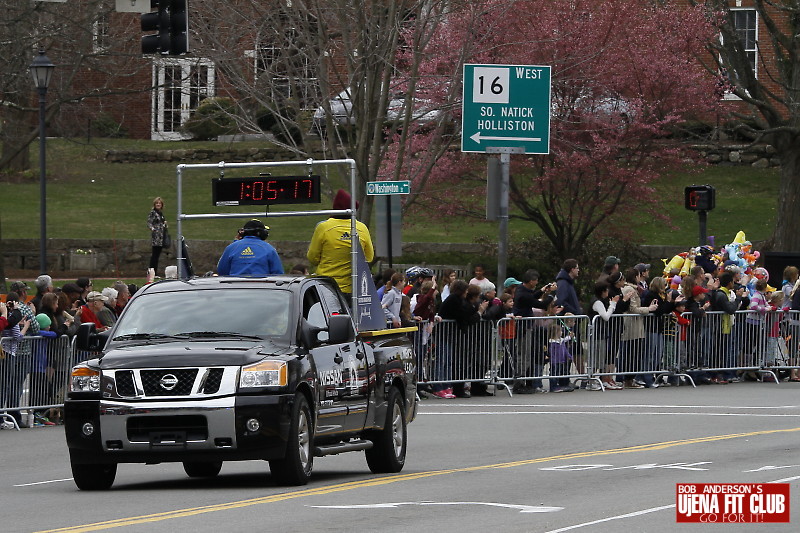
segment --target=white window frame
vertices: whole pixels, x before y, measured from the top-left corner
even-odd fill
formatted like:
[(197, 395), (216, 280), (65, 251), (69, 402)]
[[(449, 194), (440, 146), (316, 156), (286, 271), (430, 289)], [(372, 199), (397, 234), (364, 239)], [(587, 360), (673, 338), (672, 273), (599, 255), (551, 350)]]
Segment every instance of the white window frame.
[[(315, 92), (315, 87), (318, 87), (319, 77), (313, 75), (315, 70), (311, 65), (308, 57), (303, 57), (304, 64), (301, 69), (312, 76), (294, 77), (294, 87), (290, 76), (272, 76), (272, 81), (270, 87), (271, 97), (274, 101), (276, 93), (288, 98), (298, 97), (303, 109), (313, 109), (318, 96)], [(283, 49), (280, 45), (272, 45), (268, 43), (258, 43), (256, 50), (248, 50), (246, 55), (253, 59), (254, 83), (257, 83), (261, 75), (268, 70), (262, 68), (262, 64), (268, 56), (268, 51), (275, 51), (273, 56), (280, 56)], [(298, 95), (292, 93), (296, 89), (303, 94)]]
[(110, 37), (110, 14), (107, 12), (99, 12), (97, 15), (97, 19), (92, 24), (92, 47), (93, 53), (102, 53), (107, 51), (110, 47), (109, 41)]
[[(753, 13), (755, 17), (755, 23), (754, 30), (755, 34), (754, 39), (754, 47), (750, 49), (745, 49), (747, 54), (753, 53), (753, 70), (757, 79), (758, 77), (758, 69), (759, 65), (758, 60), (759, 25), (758, 11), (755, 8), (749, 7), (731, 7), (730, 12), (743, 11), (748, 11)], [(723, 100), (730, 100), (737, 101), (741, 99), (731, 92), (726, 92), (723, 97)], [(723, 42), (723, 36), (720, 34), (720, 42)], [(739, 28), (735, 28), (734, 31), (738, 32)]]
[[(167, 104), (167, 92), (165, 88), (167, 67), (177, 67), (181, 70), (180, 87), (180, 108), (175, 108), (178, 114), (179, 127), (186, 123), (202, 99), (208, 97), (212, 97), (216, 95), (215, 65), (212, 60), (200, 58), (182, 58), (156, 57), (153, 62), (152, 79), (153, 85), (151, 109), (152, 113), (151, 128), (151, 140), (184, 140), (188, 138), (177, 129), (165, 128), (164, 112)], [(203, 98), (197, 98), (195, 102), (192, 101), (193, 92), (191, 73), (193, 67), (207, 69), (205, 86), (198, 89), (203, 92)]]

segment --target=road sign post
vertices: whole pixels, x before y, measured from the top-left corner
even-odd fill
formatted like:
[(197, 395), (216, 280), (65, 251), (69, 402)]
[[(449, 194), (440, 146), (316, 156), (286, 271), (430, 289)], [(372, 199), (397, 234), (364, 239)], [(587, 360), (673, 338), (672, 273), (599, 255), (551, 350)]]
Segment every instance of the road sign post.
[(382, 181), (366, 182), (366, 195), (380, 195), (403, 194), (410, 194), (410, 181), (406, 180), (400, 180), (396, 181)]
[(376, 249), (379, 255), (386, 256), (391, 269), (393, 260), (393, 254), (395, 250), (400, 251), (402, 246), (400, 203), (396, 195), (410, 194), (410, 180), (398, 180), (396, 181), (378, 181), (366, 183), (366, 193), (370, 196), (385, 196), (385, 201), (376, 201)]
[(461, 147), (463, 152), (486, 152), (486, 147), (522, 147), (527, 154), (549, 154), (551, 75), (550, 66), (514, 65), (491, 65), (465, 64), (463, 84), (462, 142)]
[(501, 179), (498, 215), (499, 225), (498, 258), (498, 288), (506, 276), (508, 241), (509, 170), (511, 154), (549, 154), (550, 124), (551, 70), (550, 66), (518, 65), (493, 65), (465, 64), (463, 82), (462, 137), (461, 152), (500, 153)]

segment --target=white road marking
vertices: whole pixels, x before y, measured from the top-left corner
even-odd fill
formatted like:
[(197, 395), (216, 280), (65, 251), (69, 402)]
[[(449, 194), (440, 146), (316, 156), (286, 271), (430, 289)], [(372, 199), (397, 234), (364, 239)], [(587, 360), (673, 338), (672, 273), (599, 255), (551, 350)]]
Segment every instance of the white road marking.
[(765, 471), (781, 469), (792, 468), (796, 467), (800, 465), (793, 465), (775, 466), (768, 465), (752, 470), (742, 471), (745, 473), (749, 473)]
[[(656, 409), (671, 408), (702, 409), (742, 409), (746, 410), (750, 409), (754, 410), (771, 409), (798, 409), (800, 406), (795, 405), (773, 406), (750, 406), (728, 405), (676, 405), (654, 404), (560, 404), (556, 405), (544, 404), (503, 404), (457, 403), (441, 402), (436, 407), (505, 407), (542, 408), (553, 407), (564, 408), (568, 407), (581, 408), (652, 408)], [(431, 404), (420, 404), (422, 408)]]
[(395, 508), (401, 506), (439, 506), (446, 505), (450, 506), (459, 505), (459, 506), (468, 505), (499, 507), (517, 510), (522, 513), (544, 513), (562, 511), (564, 507), (531, 506), (523, 505), (505, 504), (490, 502), (443, 502), (423, 501), (421, 502), (405, 502), (387, 503), (365, 504), (314, 506), (310, 505), (306, 507), (325, 509), (364, 509), (387, 508)]
[(550, 531), (549, 533), (558, 533), (606, 522), (621, 519), (638, 516), (654, 512), (675, 508), (675, 504), (663, 506), (647, 509), (610, 517), (580, 524), (578, 524)]
[(610, 471), (630, 469), (638, 470), (655, 469), (673, 469), (699, 471), (708, 471), (708, 468), (700, 468), (695, 465), (713, 464), (710, 462), (696, 462), (692, 463), (678, 462), (679, 463), (661, 464), (653, 463), (623, 466), (619, 467), (609, 464), (598, 464), (592, 465), (584, 464), (564, 465), (553, 467), (540, 468), (539, 470), (546, 471), (568, 472), (585, 471), (595, 469), (601, 469), (605, 471)]
[(786, 478), (769, 482), (770, 483), (785, 483), (793, 481), (800, 479), (800, 476), (795, 476), (787, 478)]
[(447, 412), (428, 412), (420, 411), (417, 416), (454, 416), (465, 415), (469, 416), (478, 415), (530, 415), (551, 414), (568, 415), (573, 414), (585, 415), (589, 414), (596, 415), (641, 415), (652, 416), (656, 415), (675, 416), (714, 416), (727, 417), (731, 416), (742, 417), (800, 417), (800, 413), (796, 414), (769, 414), (747, 413), (732, 413), (678, 412), (657, 412), (635, 411), (469, 411)]
[(23, 487), (37, 485), (52, 483), (71, 481), (74, 479), (72, 478), (67, 478), (65, 479), (61, 479), (44, 481), (28, 483), (24, 484), (12, 485), (15, 487)]

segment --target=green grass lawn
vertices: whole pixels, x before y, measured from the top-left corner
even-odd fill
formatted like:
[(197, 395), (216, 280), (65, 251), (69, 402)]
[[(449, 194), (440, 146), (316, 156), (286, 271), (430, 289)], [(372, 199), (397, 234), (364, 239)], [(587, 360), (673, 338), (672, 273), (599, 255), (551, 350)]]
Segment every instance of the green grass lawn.
[[(147, 163), (125, 164), (104, 162), (104, 152), (109, 149), (177, 149), (214, 147), (223, 148), (224, 144), (212, 142), (158, 142), (124, 139), (96, 139), (89, 143), (84, 140), (49, 139), (47, 149), (48, 162), (47, 197), (48, 238), (78, 238), (86, 236), (97, 238), (149, 239), (146, 219), (156, 195), (165, 198), (167, 218), (174, 225), (177, 195), (175, 163)], [(760, 170), (745, 166), (708, 166), (696, 173), (666, 176), (655, 186), (661, 199), (659, 207), (671, 217), (674, 228), (645, 214), (624, 218), (620, 223), (634, 222), (636, 240), (642, 243), (693, 246), (698, 238), (697, 215), (683, 208), (683, 187), (692, 184), (711, 184), (717, 188), (717, 207), (708, 215), (708, 235), (715, 235), (718, 245), (730, 242), (738, 230), (744, 230), (751, 241), (766, 239), (771, 233), (774, 222), (779, 177), (776, 169)], [(0, 215), (0, 238), (39, 238), (39, 186), (37, 162), (38, 144), (31, 145), (31, 159), (35, 168), (23, 176), (0, 176), (0, 189), (4, 203)], [(497, 238), (497, 223), (474, 220), (441, 222), (425, 219), (417, 223), (405, 222), (403, 239), (407, 242), (472, 242), (479, 237)], [(210, 180), (218, 176), (218, 170), (192, 170), (185, 172), (183, 191), (183, 213), (216, 213), (211, 204)], [(273, 240), (309, 240), (318, 217), (275, 217), (268, 220)], [(185, 221), (183, 230), (188, 239), (230, 239), (241, 221), (236, 219)], [(511, 219), (510, 230), (512, 241), (537, 232), (531, 223)], [(343, 182), (337, 169), (318, 169), (334, 190)], [(261, 206), (224, 208), (224, 212), (260, 212)], [(280, 206), (282, 210), (309, 210), (320, 206)], [(252, 175), (252, 170), (226, 171), (226, 176)], [(237, 148), (262, 145), (254, 143), (236, 143)]]
[(646, 216), (636, 218), (637, 235), (642, 243), (649, 244), (692, 246), (697, 243), (699, 234), (698, 214), (684, 209), (684, 186), (707, 184), (716, 187), (716, 207), (707, 215), (707, 234), (714, 237), (717, 247), (731, 242), (739, 230), (743, 230), (750, 241), (761, 241), (770, 237), (774, 227), (779, 187), (779, 173), (777, 169), (757, 169), (747, 166), (714, 166), (703, 167), (699, 173), (690, 175), (673, 175), (664, 177), (656, 187), (661, 200), (660, 208), (668, 214), (675, 228), (671, 228), (662, 222)]

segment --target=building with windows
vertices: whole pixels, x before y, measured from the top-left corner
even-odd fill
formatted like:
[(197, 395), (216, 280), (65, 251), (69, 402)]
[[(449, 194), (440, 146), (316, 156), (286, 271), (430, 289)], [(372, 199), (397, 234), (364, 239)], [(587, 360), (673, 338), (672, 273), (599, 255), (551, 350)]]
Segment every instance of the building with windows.
[[(192, 2), (190, 53), (184, 56), (142, 55), (139, 47), (141, 13), (116, 11), (117, 2), (110, 0), (72, 0), (68, 3), (48, 3), (48, 12), (56, 19), (62, 15), (65, 31), (78, 35), (90, 31), (90, 39), (76, 38), (74, 43), (53, 37), (49, 56), (57, 64), (60, 80), (61, 111), (51, 122), (57, 132), (65, 136), (112, 135), (116, 131), (132, 137), (159, 140), (175, 140), (187, 138), (182, 129), (202, 100), (209, 97), (226, 96), (251, 109), (253, 120), (241, 124), (244, 131), (259, 131), (262, 108), (293, 106), (294, 113), (316, 109), (324, 99), (338, 93), (360, 74), (344, 61), (345, 53), (358, 54), (358, 45), (341, 40), (335, 45), (326, 37), (338, 34), (310, 15), (292, 12), (290, 0), (279, 10), (269, 8), (270, 3), (246, 2), (241, 4), (262, 11), (249, 13), (236, 8), (237, 2), (225, 3), (226, 11), (220, 12), (220, 2)], [(726, 5), (731, 9), (733, 30), (727, 38), (736, 35), (750, 68), (720, 69), (730, 81), (724, 88), (724, 99), (733, 109), (744, 110), (747, 105), (733, 87), (748, 85), (735, 78), (752, 74), (768, 89), (779, 89), (778, 63), (771, 47), (758, 46), (769, 32), (754, 0), (707, 0), (705, 5)], [(766, 5), (776, 24), (786, 24), (786, 14)], [(77, 2), (83, 6), (83, 17), (74, 17)], [(91, 47), (74, 44), (91, 40)], [(682, 0), (688, 5), (700, 0)], [(725, 35), (720, 35), (720, 44), (724, 44)]]

